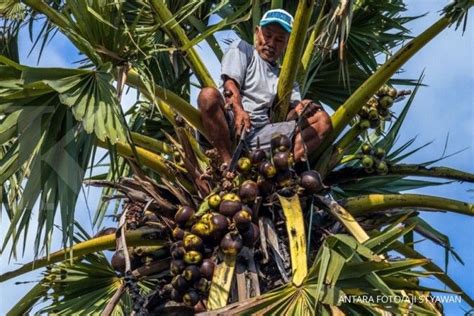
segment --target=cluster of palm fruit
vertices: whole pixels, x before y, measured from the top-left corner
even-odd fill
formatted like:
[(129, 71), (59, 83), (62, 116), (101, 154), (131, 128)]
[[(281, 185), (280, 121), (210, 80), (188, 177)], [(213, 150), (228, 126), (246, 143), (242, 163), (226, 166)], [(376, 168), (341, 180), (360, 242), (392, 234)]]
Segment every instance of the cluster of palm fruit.
[(392, 114), (390, 110), (398, 94), (397, 90), (395, 88), (384, 85), (379, 89), (373, 97), (371, 97), (358, 113), (360, 118), (359, 126), (364, 129), (371, 128), (375, 128), (379, 127), (382, 121), (386, 121), (390, 120)]
[(388, 165), (386, 161), (385, 162), (385, 157), (386, 153), (384, 149), (380, 147), (373, 147), (368, 143), (364, 143), (361, 148), (362, 153), (362, 157), (360, 160), (362, 165), (367, 173), (372, 173), (376, 172), (381, 175), (384, 175), (388, 173)]
[(173, 259), (170, 266), (172, 277), (171, 283), (165, 288), (172, 300), (194, 307), (195, 311), (202, 310), (207, 297), (216, 263), (226, 255), (237, 256), (244, 247), (254, 248), (260, 236), (258, 221), (259, 204), (257, 200), (270, 201), (278, 194), (311, 194), (319, 192), (323, 187), (318, 173), (314, 171), (305, 171), (299, 177), (293, 169), (294, 163), (292, 152), (292, 142), (287, 136), (277, 135), (272, 139), (270, 158), (264, 150), (256, 149), (241, 157), (237, 162), (235, 171), (229, 171), (225, 172), (222, 180), (214, 191), (201, 204), (198, 211), (190, 206), (181, 206), (175, 216), (175, 226), (172, 232), (173, 243), (171, 247), (171, 255)]

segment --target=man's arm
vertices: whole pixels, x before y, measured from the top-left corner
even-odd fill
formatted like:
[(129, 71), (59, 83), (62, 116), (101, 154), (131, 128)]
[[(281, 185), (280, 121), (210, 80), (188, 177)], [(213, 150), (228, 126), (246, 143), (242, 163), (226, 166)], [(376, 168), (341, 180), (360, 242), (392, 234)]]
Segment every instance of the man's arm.
[(252, 124), (251, 123), (250, 118), (247, 112), (243, 109), (239, 85), (232, 79), (224, 75), (224, 92), (226, 104), (231, 104), (234, 114), (235, 128), (237, 135), (240, 135), (243, 126), (248, 132)]

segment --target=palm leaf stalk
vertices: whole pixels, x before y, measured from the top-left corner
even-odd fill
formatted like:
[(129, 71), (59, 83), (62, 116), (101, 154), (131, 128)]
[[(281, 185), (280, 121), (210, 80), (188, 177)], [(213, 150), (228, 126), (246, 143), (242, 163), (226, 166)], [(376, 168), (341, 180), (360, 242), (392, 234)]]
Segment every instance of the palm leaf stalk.
[(284, 121), (288, 112), (291, 94), (300, 64), (301, 57), (305, 43), (305, 39), (312, 15), (314, 4), (314, 0), (300, 0), (295, 15), (295, 20), (292, 32), (289, 41), (287, 50), (283, 62), (277, 90), (276, 104), (273, 110), (273, 121), (276, 122)]
[(134, 143), (140, 147), (153, 152), (157, 154), (171, 154), (173, 153), (173, 149), (170, 145), (165, 142), (163, 142), (154, 138), (135, 132), (131, 132), (131, 138)]
[[(156, 13), (161, 25), (172, 39), (176, 42), (177, 47), (188, 45), (189, 41), (186, 33), (175, 19), (164, 2), (159, 0), (151, 0), (150, 2)], [(203, 87), (216, 87), (215, 83), (199, 55), (195, 49), (192, 47), (183, 53), (187, 61), (188, 60), (196, 76), (201, 83)]]
[[(72, 253), (75, 259), (86, 255), (100, 251), (115, 248), (116, 242), (116, 237), (112, 234), (91, 239), (77, 244), (70, 248), (66, 248), (56, 252), (52, 253), (48, 256), (38, 259), (24, 265), (18, 269), (0, 275), (0, 283), (10, 279), (31, 271), (42, 268), (48, 265), (60, 262), (66, 259), (68, 253)], [(151, 238), (157, 233), (156, 229), (147, 229), (143, 230), (136, 230), (127, 232), (125, 237), (127, 241), (127, 246), (159, 246), (166, 247), (166, 242)]]
[[(425, 177), (440, 178), (464, 182), (474, 183), (474, 174), (451, 168), (445, 167), (434, 167), (428, 168), (422, 165), (402, 164), (390, 165), (389, 163), (387, 175), (398, 176), (410, 176)], [(339, 184), (359, 179), (378, 175), (375, 174), (367, 173), (364, 168), (346, 167), (339, 170), (331, 172), (325, 179), (325, 183), (329, 185)]]
[(412, 40), (395, 54), (361, 85), (337, 110), (331, 118), (333, 126), (333, 131), (324, 140), (320, 146), (312, 155), (313, 160), (319, 157), (327, 149), (343, 130), (351, 120), (355, 117), (362, 107), (375, 93), (385, 82), (389, 80), (394, 73), (399, 70), (401, 66), (423, 47), (447, 27), (450, 25), (450, 18), (446, 17), (442, 17), (420, 35)]
[(347, 209), (353, 216), (357, 216), (373, 212), (386, 210), (396, 208), (421, 208), (424, 210), (445, 210), (468, 216), (474, 216), (474, 208), (473, 204), (445, 198), (416, 194), (369, 194), (346, 199), (339, 201), (340, 205)]

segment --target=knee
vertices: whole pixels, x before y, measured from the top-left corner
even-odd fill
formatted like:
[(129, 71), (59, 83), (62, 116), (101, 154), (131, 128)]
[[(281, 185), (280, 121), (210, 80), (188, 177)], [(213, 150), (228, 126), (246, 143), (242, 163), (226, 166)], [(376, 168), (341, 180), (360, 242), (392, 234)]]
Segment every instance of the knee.
[(211, 112), (215, 112), (221, 105), (223, 101), (222, 95), (220, 93), (216, 88), (210, 87), (204, 87), (200, 92), (198, 96), (198, 106), (201, 111), (207, 113)]

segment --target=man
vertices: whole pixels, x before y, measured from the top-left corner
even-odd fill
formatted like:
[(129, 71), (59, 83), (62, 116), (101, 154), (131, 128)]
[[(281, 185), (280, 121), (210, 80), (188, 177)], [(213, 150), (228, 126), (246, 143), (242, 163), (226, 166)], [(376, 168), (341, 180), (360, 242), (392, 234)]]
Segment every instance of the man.
[[(294, 85), (291, 98), (292, 104), (292, 109), (288, 115), (289, 121), (271, 124), (269, 114), (277, 93), (277, 87), (280, 70), (277, 61), (283, 54), (287, 46), (293, 23), (293, 17), (286, 11), (278, 9), (266, 12), (255, 30), (255, 47), (241, 40), (232, 43), (222, 59), (222, 76), (225, 100), (216, 88), (203, 88), (198, 97), (198, 105), (202, 115), (202, 123), (207, 131), (210, 142), (216, 148), (224, 163), (229, 163), (231, 159), (231, 139), (234, 135), (239, 136), (245, 128), (246, 134), (245, 140), (252, 149), (258, 144), (264, 149), (268, 149), (270, 144), (271, 136), (278, 133), (294, 137), (294, 159), (299, 162), (304, 156), (306, 146), (308, 152), (314, 151), (332, 128), (330, 117), (321, 107), (310, 100), (301, 100), (298, 84)], [(295, 119), (304, 110), (305, 117), (301, 130), (297, 128)], [(226, 104), (232, 106), (231, 112), (226, 109)]]

